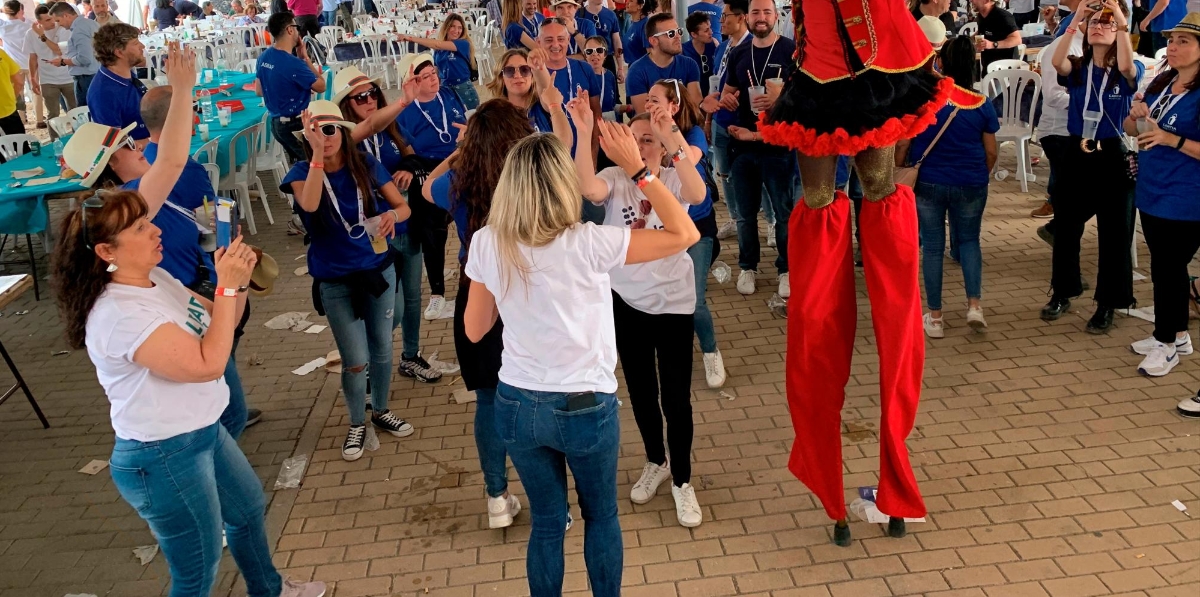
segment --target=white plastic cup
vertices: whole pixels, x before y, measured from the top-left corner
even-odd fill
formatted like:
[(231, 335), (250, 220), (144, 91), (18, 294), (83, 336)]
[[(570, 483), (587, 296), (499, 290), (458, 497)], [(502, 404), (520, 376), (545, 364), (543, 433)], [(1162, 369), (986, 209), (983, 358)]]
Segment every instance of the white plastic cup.
[(720, 81), (721, 76), (717, 75), (711, 75), (709, 78), (709, 93), (711, 93), (719, 91)]
[(209, 125), (206, 123), (202, 123), (198, 125), (198, 131), (200, 135), (202, 141), (209, 142)]
[(219, 122), (222, 127), (226, 127), (230, 125), (231, 119), (231, 108), (227, 107), (220, 107), (218, 113)]
[(766, 89), (764, 85), (749, 86), (749, 94), (751, 109), (754, 114), (758, 114), (762, 112), (762, 110), (754, 107), (754, 101), (756, 97), (761, 97), (766, 95)]

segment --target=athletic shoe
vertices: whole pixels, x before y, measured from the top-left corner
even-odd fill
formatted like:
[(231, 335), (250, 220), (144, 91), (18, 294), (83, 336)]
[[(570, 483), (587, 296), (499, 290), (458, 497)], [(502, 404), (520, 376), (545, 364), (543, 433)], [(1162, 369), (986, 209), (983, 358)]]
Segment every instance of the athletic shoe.
[(647, 462), (640, 477), (631, 490), (631, 501), (636, 504), (646, 504), (655, 497), (658, 487), (671, 476), (668, 462), (660, 466), (653, 463)]
[(289, 579), (285, 579), (281, 590), (280, 597), (323, 597), (326, 593), (327, 589), (325, 583), (318, 581), (299, 583), (293, 581)]
[(247, 410), (247, 419), (245, 425), (247, 428), (256, 424), (261, 421), (263, 412), (259, 409), (251, 408)]
[(767, 228), (766, 235), (767, 246), (773, 248), (777, 247), (777, 243), (776, 238), (774, 224), (769, 224)]
[(1159, 342), (1155, 347), (1143, 360), (1138, 366), (1138, 370), (1141, 374), (1153, 377), (1162, 377), (1169, 373), (1179, 362), (1179, 356), (1173, 344), (1166, 344)]
[(726, 382), (726, 373), (723, 364), (723, 360), (719, 350), (714, 353), (703, 353), (703, 359), (706, 381), (709, 388), (719, 388)]
[(1184, 400), (1177, 405), (1177, 412), (1181, 415), (1190, 418), (1200, 418), (1200, 392), (1195, 396)]
[(752, 295), (756, 290), (755, 277), (757, 272), (754, 270), (741, 270), (738, 276), (736, 287), (739, 293), (746, 295)]
[(1053, 233), (1048, 230), (1044, 225), (1037, 228), (1036, 231), (1038, 237), (1051, 247), (1053, 247), (1055, 242), (1055, 238)]
[(781, 298), (786, 299), (790, 297), (790, 278), (788, 273), (783, 273), (778, 276), (778, 293)]
[(730, 220), (721, 226), (717, 233), (717, 238), (720, 240), (724, 240), (737, 237), (737, 227), (735, 221)]
[(974, 331), (981, 331), (987, 328), (987, 325), (985, 321), (982, 308), (978, 307), (969, 307), (967, 313), (967, 323)]
[(702, 521), (702, 512), (695, 495), (695, 490), (688, 482), (678, 488), (672, 484), (672, 495), (675, 501), (677, 517), (679, 524), (684, 527), (691, 528), (699, 526)]
[(342, 458), (347, 461), (354, 461), (360, 458), (364, 451), (365, 436), (366, 430), (365, 425), (351, 425), (342, 447)]
[(291, 219), (288, 221), (287, 234), (291, 236), (302, 236), (306, 234), (306, 231), (298, 215), (293, 215)]
[(392, 435), (398, 437), (406, 437), (413, 434), (414, 429), (411, 425), (388, 410), (381, 412), (373, 412), (371, 416), (372, 423)]
[(1054, 209), (1051, 203), (1047, 201), (1030, 213), (1030, 217), (1038, 219), (1046, 219), (1053, 218), (1054, 214)]
[(930, 338), (939, 339), (944, 337), (944, 322), (942, 318), (934, 319), (930, 313), (925, 313), (923, 319), (923, 325), (926, 335)]
[[(1160, 344), (1153, 336), (1146, 339), (1132, 343), (1130, 347), (1133, 352), (1140, 355), (1149, 355), (1152, 350)], [(1193, 348), (1189, 332), (1186, 332), (1183, 338), (1176, 337), (1175, 346), (1177, 354), (1184, 355), (1189, 355), (1193, 353)]]
[(400, 375), (413, 378), (425, 383), (431, 383), (440, 380), (442, 376), (442, 371), (433, 368), (419, 353), (416, 356), (409, 358), (402, 357), (397, 370)]
[(568, 512), (567, 515), (567, 521), (565, 527), (565, 531), (569, 531), (572, 528), (573, 524), (573, 518), (570, 512)]
[(443, 296), (438, 295), (431, 296), (429, 304), (424, 312), (424, 319), (429, 320), (434, 320), (439, 318), (445, 306), (445, 300)]
[(516, 496), (511, 494), (506, 497), (488, 497), (487, 499), (489, 522), (489, 528), (493, 529), (504, 528), (512, 525), (514, 518), (521, 511), (521, 506), (520, 502)]

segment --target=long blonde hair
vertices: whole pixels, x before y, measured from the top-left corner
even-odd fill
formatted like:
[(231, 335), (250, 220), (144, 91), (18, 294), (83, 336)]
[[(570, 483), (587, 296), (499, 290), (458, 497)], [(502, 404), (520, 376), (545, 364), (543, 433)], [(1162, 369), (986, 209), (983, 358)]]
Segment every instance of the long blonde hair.
[[(506, 51), (501, 57), (497, 64), (495, 76), (492, 81), (488, 83), (487, 87), (494, 97), (499, 98), (509, 99), (507, 88), (505, 86), (502, 72), (503, 68), (507, 67), (509, 60), (515, 56), (521, 57), (529, 64), (529, 52), (523, 48), (514, 48)], [(537, 87), (536, 80), (532, 80), (530, 88), (528, 106), (525, 108), (527, 112), (540, 103), (540, 97)]]
[(461, 39), (468, 41), (469, 49), (469, 65), (472, 70), (477, 70), (475, 51), (465, 19), (457, 13), (450, 13), (445, 19), (439, 29), (438, 36), (438, 40), (443, 41), (451, 41), (448, 37), (449, 28), (452, 23), (456, 21), (460, 23), (462, 27)]
[(521, 253), (521, 247), (537, 248), (550, 244), (561, 234), (581, 221), (581, 193), (574, 164), (569, 151), (554, 134), (534, 134), (518, 142), (509, 152), (494, 192), (487, 225), (494, 233), (500, 258), (502, 292), (507, 292), (514, 270), (528, 290), (528, 277), (532, 269)]

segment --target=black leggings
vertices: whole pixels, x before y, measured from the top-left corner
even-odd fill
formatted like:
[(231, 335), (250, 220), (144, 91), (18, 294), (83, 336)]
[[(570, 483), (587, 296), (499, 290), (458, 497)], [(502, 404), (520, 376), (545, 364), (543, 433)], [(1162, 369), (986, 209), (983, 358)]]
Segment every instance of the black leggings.
[(1154, 338), (1166, 344), (1174, 343), (1177, 333), (1187, 331), (1190, 295), (1188, 265), (1200, 248), (1200, 221), (1185, 221), (1164, 219), (1142, 212), (1141, 217), (1143, 233), (1150, 252), (1155, 317)]
[(613, 296), (616, 344), (634, 414), (645, 448), (648, 461), (660, 465), (666, 461), (662, 421), (666, 420), (671, 472), (676, 487), (690, 482), (691, 466), (690, 461), (693, 432), (692, 408), (690, 402), (694, 326), (692, 314), (649, 314), (631, 307), (614, 292)]
[(430, 285), (431, 295), (445, 296), (445, 256), (448, 237), (448, 227), (451, 217), (446, 211), (424, 200), (419, 200), (409, 204), (412, 208), (409, 229), (421, 246), (427, 276)]

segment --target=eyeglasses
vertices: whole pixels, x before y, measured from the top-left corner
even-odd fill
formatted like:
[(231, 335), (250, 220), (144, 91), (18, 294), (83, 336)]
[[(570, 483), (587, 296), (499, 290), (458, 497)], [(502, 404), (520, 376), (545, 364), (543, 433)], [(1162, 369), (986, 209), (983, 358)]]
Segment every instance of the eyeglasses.
[(366, 104), (370, 101), (375, 100), (377, 101), (380, 95), (380, 91), (378, 87), (373, 87), (369, 90), (350, 96), (350, 99), (357, 105), (362, 105)]
[(600, 55), (602, 56), (606, 54), (606, 48), (602, 47), (598, 47), (594, 48), (590, 48), (583, 50), (586, 56), (596, 55)]
[(1116, 31), (1118, 27), (1114, 21), (1105, 21), (1095, 20), (1088, 23), (1089, 28), (1110, 29), (1108, 30)]
[(683, 29), (681, 28), (674, 29), (663, 31), (653, 34), (652, 38), (653, 37), (667, 36), (668, 38), (673, 39), (677, 37), (682, 37), (683, 33)]
[(532, 73), (532, 68), (527, 65), (523, 65), (519, 66), (505, 66), (501, 71), (504, 78), (514, 78), (519, 74), (521, 77), (526, 78), (530, 77)]

